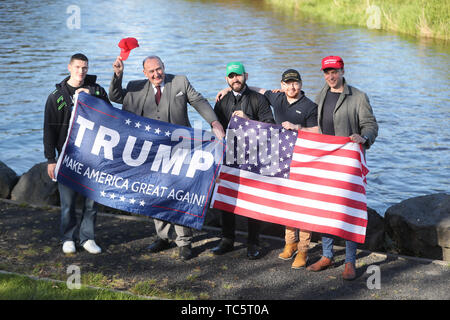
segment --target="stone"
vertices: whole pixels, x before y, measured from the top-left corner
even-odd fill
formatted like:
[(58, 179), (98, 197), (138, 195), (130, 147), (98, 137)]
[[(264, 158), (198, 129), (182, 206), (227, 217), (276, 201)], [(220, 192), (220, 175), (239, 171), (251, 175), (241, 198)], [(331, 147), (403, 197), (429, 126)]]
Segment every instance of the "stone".
[(59, 206), (59, 194), (57, 188), (57, 183), (52, 181), (47, 174), (47, 162), (43, 162), (33, 166), (30, 170), (22, 175), (17, 183), (11, 193), (11, 200), (38, 205), (50, 205)]
[[(366, 233), (365, 242), (362, 244), (358, 244), (358, 249), (372, 251), (385, 252), (385, 229), (384, 218), (375, 210), (367, 206), (367, 215), (368, 221), (366, 229)], [(345, 240), (339, 237), (331, 235), (326, 236), (334, 239), (334, 245), (345, 247), (346, 245)], [(322, 234), (314, 232), (312, 236), (312, 241), (317, 243), (322, 241)]]
[(366, 230), (366, 236), (365, 243), (358, 246), (361, 249), (371, 251), (376, 251), (383, 252), (385, 249), (385, 227), (384, 218), (379, 214), (375, 210), (368, 207), (367, 209), (368, 217), (368, 222)]
[(19, 178), (15, 172), (4, 163), (0, 160), (0, 198), (5, 198), (5, 199), (9, 198), (12, 190)]
[(445, 193), (439, 193), (430, 195), (415, 197), (401, 202), (388, 208), (385, 215), (386, 232), (393, 242), (396, 248), (400, 254), (426, 258), (450, 261), (450, 195)]

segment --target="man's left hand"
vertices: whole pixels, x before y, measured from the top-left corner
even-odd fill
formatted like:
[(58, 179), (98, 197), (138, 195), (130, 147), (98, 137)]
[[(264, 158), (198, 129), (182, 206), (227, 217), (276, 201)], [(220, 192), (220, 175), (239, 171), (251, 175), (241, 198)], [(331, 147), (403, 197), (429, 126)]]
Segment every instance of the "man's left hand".
[(351, 141), (357, 143), (364, 144), (366, 141), (366, 139), (362, 137), (358, 134), (352, 134), (350, 137)]

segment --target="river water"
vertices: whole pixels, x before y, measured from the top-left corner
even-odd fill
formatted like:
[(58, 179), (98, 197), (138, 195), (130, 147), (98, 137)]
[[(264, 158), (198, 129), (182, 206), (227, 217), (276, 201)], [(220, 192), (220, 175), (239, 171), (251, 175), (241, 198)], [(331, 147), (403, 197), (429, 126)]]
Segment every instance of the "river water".
[[(42, 139), (43, 112), (47, 96), (54, 90), (54, 84), (66, 77), (68, 59), (73, 53), (82, 52), (90, 58), (89, 73), (98, 75), (98, 82), (107, 90), (112, 74), (112, 63), (120, 52), (117, 44), (122, 37), (136, 37), (141, 47), (134, 49), (125, 64), (124, 83), (143, 77), (141, 65), (143, 58), (151, 54), (159, 55), (165, 61), (166, 73), (186, 74), (193, 86), (213, 104), (216, 93), (225, 86), (225, 66), (227, 62), (238, 60), (243, 62), (249, 75), (249, 84), (265, 88), (279, 88), (280, 75), (286, 68), (297, 68), (303, 77), (303, 91), (313, 100), (324, 82), (320, 69), (321, 58), (327, 55), (340, 55), (345, 61), (345, 75), (348, 82), (368, 94), (380, 127), (378, 140), (367, 153), (367, 160), (370, 171), (368, 178), (368, 205), (382, 215), (389, 206), (411, 197), (439, 192), (449, 192), (450, 100), (450, 45), (440, 42), (420, 40), (382, 31), (310, 21), (304, 17), (279, 11), (261, 1), (187, 1), (183, 0), (121, 1), (0, 1), (0, 159), (20, 175), (29, 170), (34, 164), (44, 161)], [(191, 122), (202, 119), (191, 109)], [(77, 20), (71, 5), (75, 5), (80, 14)]]

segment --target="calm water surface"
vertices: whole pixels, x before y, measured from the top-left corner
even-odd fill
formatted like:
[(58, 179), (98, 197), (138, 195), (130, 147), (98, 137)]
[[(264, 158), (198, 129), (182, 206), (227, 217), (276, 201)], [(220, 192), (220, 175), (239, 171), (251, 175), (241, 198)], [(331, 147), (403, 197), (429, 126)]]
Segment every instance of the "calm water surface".
[[(125, 64), (124, 83), (143, 77), (141, 64), (144, 57), (155, 53), (165, 61), (166, 72), (187, 75), (194, 87), (213, 104), (216, 93), (225, 86), (225, 64), (233, 60), (242, 60), (249, 74), (249, 84), (266, 88), (278, 88), (281, 74), (286, 68), (297, 68), (302, 75), (306, 95), (313, 99), (324, 83), (320, 68), (320, 59), (327, 55), (341, 55), (345, 61), (347, 81), (368, 94), (380, 127), (378, 140), (367, 153), (367, 161), (371, 171), (368, 177), (368, 204), (382, 215), (390, 205), (411, 197), (438, 192), (449, 192), (450, 98), (450, 49), (446, 43), (418, 40), (391, 33), (313, 22), (277, 11), (259, 1), (184, 1), (180, 0), (126, 1), (8, 1), (0, 1), (0, 159), (20, 175), (29, 170), (34, 164), (44, 161), (42, 141), (43, 112), (47, 96), (53, 91), (54, 85), (66, 76), (68, 59), (75, 52), (84, 52), (90, 59), (90, 73), (98, 75), (98, 81), (107, 91), (112, 74), (112, 64), (120, 50), (116, 45), (122, 37), (137, 37), (141, 46), (134, 50)], [(65, 12), (73, 3), (79, 7), (81, 14), (80, 29), (69, 29), (65, 23), (71, 14)], [(202, 119), (191, 111), (191, 122)]]

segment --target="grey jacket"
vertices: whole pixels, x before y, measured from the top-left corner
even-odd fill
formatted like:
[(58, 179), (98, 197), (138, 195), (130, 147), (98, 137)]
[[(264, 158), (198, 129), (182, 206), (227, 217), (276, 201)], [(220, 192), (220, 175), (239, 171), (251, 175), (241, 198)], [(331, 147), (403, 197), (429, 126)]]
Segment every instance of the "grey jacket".
[(165, 75), (164, 88), (159, 105), (156, 105), (153, 87), (148, 79), (142, 80), (130, 81), (125, 89), (122, 88), (122, 77), (117, 77), (114, 73), (109, 89), (110, 100), (123, 105), (122, 109), (133, 113), (154, 119), (168, 122), (189, 127), (191, 126), (188, 116), (187, 107), (187, 103), (193, 106), (204, 119), (210, 124), (218, 119), (217, 118), (209, 102), (199, 93), (193, 88), (185, 76), (168, 74)]
[[(366, 94), (354, 87), (347, 84), (344, 78), (344, 89), (339, 98), (336, 105), (333, 116), (335, 135), (338, 136), (349, 136), (355, 133), (368, 138), (364, 146), (366, 150), (373, 144), (378, 134), (378, 125), (368, 98)], [(322, 132), (321, 124), (322, 110), (327, 91), (329, 90), (329, 86), (326, 84), (318, 94), (315, 101), (318, 106), (318, 123), (320, 132)]]

